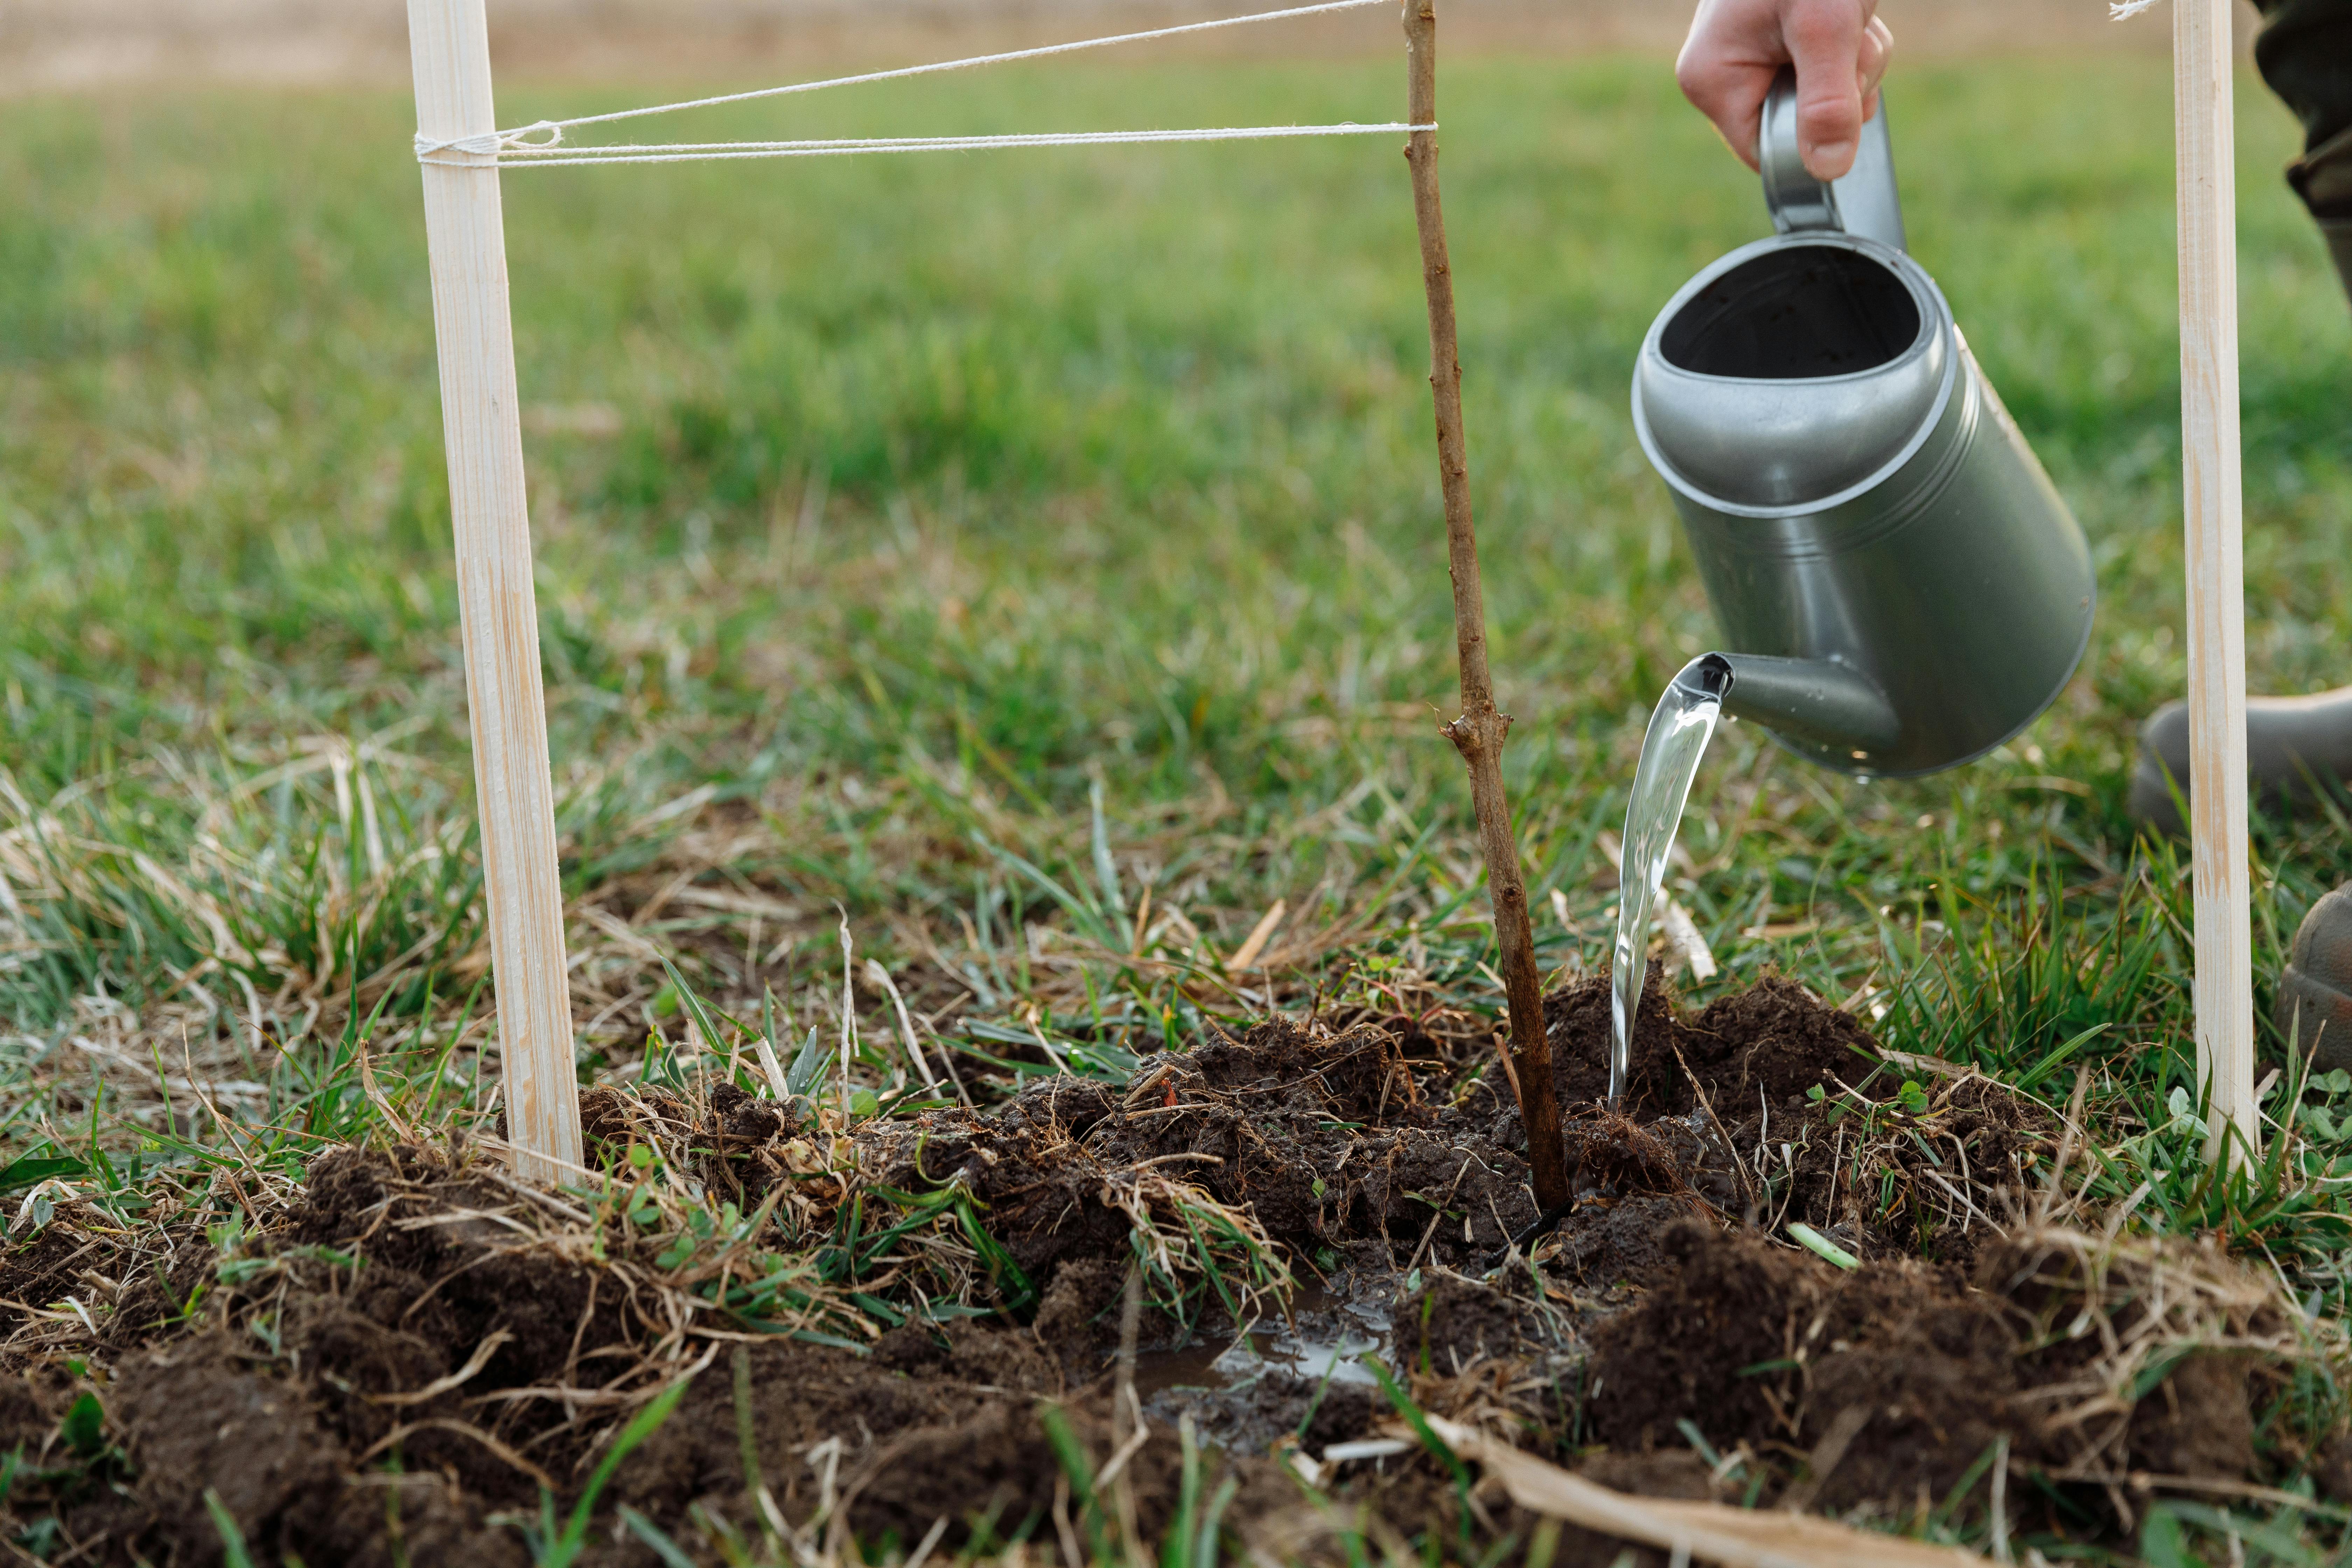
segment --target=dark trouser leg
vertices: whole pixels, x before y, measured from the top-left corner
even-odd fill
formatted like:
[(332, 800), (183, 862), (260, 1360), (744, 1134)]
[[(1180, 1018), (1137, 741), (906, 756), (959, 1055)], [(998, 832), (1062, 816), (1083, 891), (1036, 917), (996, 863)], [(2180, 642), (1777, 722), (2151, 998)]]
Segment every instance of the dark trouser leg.
[(2305, 134), (2305, 154), (2288, 169), (2287, 178), (2317, 219), (2348, 294), (2352, 294), (2352, 0), (2256, 0), (2265, 20), (2255, 47), (2256, 61), (2268, 85), (2302, 122)]

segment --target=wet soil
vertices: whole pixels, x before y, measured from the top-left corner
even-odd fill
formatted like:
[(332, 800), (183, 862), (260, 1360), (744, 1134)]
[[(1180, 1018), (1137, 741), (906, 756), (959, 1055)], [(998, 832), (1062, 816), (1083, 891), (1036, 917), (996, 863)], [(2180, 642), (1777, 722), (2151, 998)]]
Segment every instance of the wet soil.
[[(1939, 1499), (2003, 1436), (2016, 1464), (2066, 1478), (2131, 1468), (2212, 1479), (2247, 1476), (2268, 1373), (2255, 1356), (2174, 1356), (2090, 1445), (2062, 1416), (2097, 1357), (2048, 1327), (2094, 1297), (1992, 1218), (2052, 1131), (2038, 1109), (1979, 1079), (1901, 1088), (1864, 1025), (1780, 978), (1683, 1014), (1652, 974), (1624, 1114), (1605, 1112), (1606, 978), (1548, 997), (1547, 1015), (1580, 1195), (1554, 1228), (1515, 1244), (1537, 1219), (1516, 1108), (1496, 1097), (1482, 1061), (1409, 1057), (1389, 1029), (1279, 1019), (1147, 1064), (1129, 1084), (1051, 1079), (998, 1107), (866, 1125), (826, 1150), (773, 1104), (737, 1092), (587, 1096), (592, 1151), (619, 1170), (643, 1144), (710, 1191), (793, 1230), (813, 1269), (847, 1213), (869, 1231), (958, 1194), (1003, 1258), (992, 1263), (943, 1208), (937, 1233), (971, 1264), (951, 1300), (871, 1279), (858, 1333), (740, 1320), (711, 1304), (742, 1253), (660, 1258), (612, 1203), (534, 1194), (457, 1151), (331, 1151), (274, 1198), (220, 1183), (215, 1206), (135, 1253), (71, 1210), (0, 1258), (0, 1444), (24, 1442), (32, 1473), (7, 1506), (97, 1563), (223, 1562), (216, 1501), (266, 1561), (522, 1563), (543, 1487), (566, 1507), (626, 1415), (661, 1385), (688, 1381), (681, 1406), (616, 1472), (583, 1562), (655, 1563), (655, 1549), (607, 1520), (622, 1503), (701, 1557), (724, 1530), (782, 1529), (908, 1551), (942, 1520), (947, 1550), (1058, 1534), (1056, 1424), (1100, 1467), (1124, 1436), (1115, 1364), (1129, 1263), (1230, 1216), (1234, 1274), (1153, 1297), (1138, 1314), (1136, 1399), (1152, 1433), (1124, 1467), (1139, 1525), (1155, 1542), (1179, 1506), (1187, 1429), (1235, 1486), (1225, 1525), (1280, 1558), (1345, 1559), (1298, 1489), (1300, 1469), (1334, 1497), (1371, 1500), (1400, 1535), (1454, 1534), (1462, 1504), (1447, 1472), (1423, 1455), (1322, 1458), (1330, 1447), (1381, 1436), (1394, 1412), (1368, 1360), (1425, 1409), (1502, 1430), (1610, 1485), (1666, 1496), (1805, 1494), (1820, 1505), (1909, 1510), (1923, 1486)], [(1801, 1217), (1866, 1259), (1847, 1273), (1772, 1239)], [(76, 1449), (61, 1418), (85, 1391), (103, 1402), (103, 1444)], [(1499, 1501), (1476, 1503), (1476, 1532), (1528, 1540), (1530, 1521)], [(1559, 1562), (1613, 1562), (1619, 1544), (1569, 1532)], [(1693, 1458), (1686, 1429), (1749, 1468), (1714, 1471)], [(77, 1292), (90, 1322), (38, 1308)]]
[[(1970, 1264), (1979, 1245), (1996, 1237), (2000, 1211), (1984, 1196), (2015, 1189), (2031, 1160), (2050, 1153), (2053, 1119), (2037, 1105), (1979, 1076), (1911, 1078), (1883, 1058), (1866, 1025), (1778, 974), (1690, 1012), (1679, 1009), (1653, 963), (1638, 1014), (1624, 1108), (1633, 1129), (1674, 1145), (1670, 1170), (1612, 1142), (1602, 1118), (1575, 1110), (1606, 1094), (1612, 1004), (1605, 976), (1549, 994), (1545, 1007), (1557, 1086), (1568, 1119), (1571, 1154), (1585, 1138), (1585, 1182), (1624, 1192), (1675, 1192), (1678, 1180), (1718, 1212), (1777, 1231), (1794, 1219), (1812, 1226), (1857, 1256)], [(1654, 1245), (1661, 1226), (1643, 1229)]]

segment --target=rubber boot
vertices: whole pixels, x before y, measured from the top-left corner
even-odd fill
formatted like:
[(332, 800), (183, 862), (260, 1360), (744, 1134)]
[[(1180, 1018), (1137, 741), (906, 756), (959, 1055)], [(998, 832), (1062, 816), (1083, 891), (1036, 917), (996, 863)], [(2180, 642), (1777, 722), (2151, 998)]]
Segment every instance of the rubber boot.
[[(2249, 792), (2263, 810), (2287, 814), (2310, 805), (2324, 794), (2344, 801), (2352, 791), (2352, 687), (2299, 698), (2249, 698), (2247, 705)], [(2187, 831), (2174, 795), (2184, 804), (2189, 796), (2190, 751), (2187, 703), (2177, 701), (2163, 706), (2142, 728), (2140, 751), (2131, 783), (2127, 806), (2133, 817), (2168, 835), (2181, 836)]]
[(2322, 898), (2306, 915), (2296, 933), (2278, 988), (2274, 1016), (2281, 1030), (2310, 1057), (2312, 1070), (2324, 1072), (2340, 1068), (2352, 1068), (2352, 888), (2339, 888)]

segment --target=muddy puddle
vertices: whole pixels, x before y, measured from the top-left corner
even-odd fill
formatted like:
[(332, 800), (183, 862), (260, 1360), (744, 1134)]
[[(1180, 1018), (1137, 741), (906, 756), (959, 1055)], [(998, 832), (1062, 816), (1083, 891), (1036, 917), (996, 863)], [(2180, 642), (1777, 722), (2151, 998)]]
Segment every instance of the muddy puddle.
[(1283, 1317), (1257, 1322), (1229, 1339), (1201, 1340), (1178, 1348), (1139, 1354), (1132, 1381), (1146, 1401), (1169, 1391), (1231, 1391), (1265, 1379), (1317, 1386), (1330, 1383), (1376, 1387), (1379, 1381), (1364, 1359), (1381, 1355), (1387, 1348), (1394, 1318), (1387, 1292), (1355, 1298), (1345, 1284), (1336, 1289), (1308, 1289), (1297, 1293)]
[[(1516, 1562), (1535, 1522), (1498, 1496), (1460, 1493), (1445, 1468), (1394, 1437), (1398, 1396), (1636, 1491), (1901, 1511), (1958, 1486), (1998, 1439), (2021, 1469), (2005, 1495), (2017, 1526), (2128, 1536), (2135, 1502), (2109, 1479), (2134, 1469), (2260, 1483), (2274, 1467), (2292, 1335), (2269, 1290), (2219, 1258), (2096, 1248), (2060, 1226), (2011, 1224), (2055, 1145), (2043, 1113), (1979, 1079), (1941, 1079), (1902, 1094), (1864, 1026), (1780, 979), (1686, 1012), (1650, 976), (1622, 1113), (1604, 1112), (1611, 1006), (1605, 977), (1546, 1000), (1579, 1202), (1538, 1236), (1517, 1110), (1494, 1095), (1483, 1053), (1408, 1058), (1387, 1029), (1281, 1019), (1147, 1064), (1129, 1083), (1049, 1079), (999, 1106), (827, 1132), (744, 1095), (590, 1094), (591, 1142), (621, 1178), (604, 1192), (533, 1193), (462, 1150), (332, 1151), (294, 1182), (217, 1181), (201, 1206), (136, 1237), (73, 1209), (0, 1258), (0, 1447), (26, 1447), (8, 1519), (98, 1563), (222, 1562), (215, 1500), (236, 1518), (259, 1561), (523, 1563), (542, 1489), (567, 1508), (634, 1411), (682, 1384), (677, 1410), (617, 1468), (581, 1562), (649, 1565), (665, 1560), (619, 1506), (696, 1562), (766, 1533), (785, 1552), (989, 1552), (1059, 1537), (1072, 1445), (1092, 1470), (1118, 1460), (1119, 1508), (1155, 1542), (1181, 1507), (1189, 1451), (1221, 1496), (1227, 1547), (1286, 1561), (1347, 1562), (1342, 1520), (1362, 1502), (1400, 1539)], [(1864, 1260), (1845, 1274), (1782, 1240), (1792, 1219), (1815, 1226)], [(1621, 1544), (1569, 1532), (1555, 1562), (1612, 1563)], [(1120, 1393), (1121, 1339), (1134, 1344), (1133, 1400)]]

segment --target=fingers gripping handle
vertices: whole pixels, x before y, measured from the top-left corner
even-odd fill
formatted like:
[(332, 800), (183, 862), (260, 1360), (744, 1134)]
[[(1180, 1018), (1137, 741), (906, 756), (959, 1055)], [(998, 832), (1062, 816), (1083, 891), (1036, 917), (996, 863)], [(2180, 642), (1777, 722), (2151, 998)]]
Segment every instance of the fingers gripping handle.
[(1799, 145), (1797, 79), (1792, 68), (1783, 68), (1768, 95), (1759, 130), (1758, 156), (1765, 198), (1777, 231), (1838, 230), (1879, 241), (1899, 250), (1907, 248), (1893, 163), (1885, 95), (1882, 91), (1877, 111), (1865, 122), (1852, 171), (1832, 183), (1819, 181), (1805, 168)]

